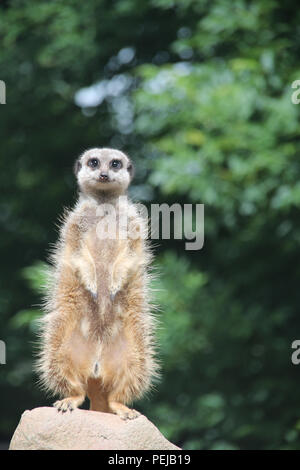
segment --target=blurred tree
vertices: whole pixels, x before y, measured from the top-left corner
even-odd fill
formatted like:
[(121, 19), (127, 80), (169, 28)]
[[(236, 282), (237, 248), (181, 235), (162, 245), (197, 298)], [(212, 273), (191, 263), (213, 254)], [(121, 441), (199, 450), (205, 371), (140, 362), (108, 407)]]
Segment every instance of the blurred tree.
[(0, 177), (2, 188), (0, 219), (2, 230), (1, 297), (1, 338), (7, 342), (7, 365), (1, 367), (0, 383), (2, 396), (0, 434), (8, 439), (24, 408), (44, 404), (44, 398), (33, 385), (32, 358), (37, 310), (31, 306), (40, 301), (38, 291), (42, 282), (46, 249), (56, 238), (54, 223), (63, 206), (72, 204), (75, 189), (71, 171), (73, 159), (82, 149), (96, 145), (117, 147), (129, 152), (136, 161), (139, 172), (131, 195), (145, 202), (205, 203), (205, 246), (200, 252), (185, 251), (183, 241), (162, 241), (157, 251), (157, 300), (161, 307), (159, 337), (163, 370), (162, 381), (149, 400), (145, 399), (140, 407), (168, 438), (187, 448), (300, 448), (297, 388), (300, 374), (291, 361), (291, 344), (300, 329), (298, 312), (300, 263), (299, 108), (291, 103), (291, 83), (300, 76), (297, 63), (299, 14), (290, 0), (281, 5), (272, 0), (255, 1), (203, 0), (131, 0), (78, 2), (17, 0), (4, 3), (0, 8), (0, 77), (7, 85), (7, 105), (1, 107), (0, 128), (2, 153)]

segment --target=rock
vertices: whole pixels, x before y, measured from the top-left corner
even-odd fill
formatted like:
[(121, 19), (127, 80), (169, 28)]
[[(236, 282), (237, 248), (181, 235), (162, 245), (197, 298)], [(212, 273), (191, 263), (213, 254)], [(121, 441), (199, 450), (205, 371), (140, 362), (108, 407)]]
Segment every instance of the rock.
[(32, 409), (24, 412), (12, 438), (10, 445), (10, 450), (181, 450), (165, 439), (159, 431), (145, 416), (141, 415), (133, 420), (122, 421), (118, 416), (112, 414), (79, 409), (62, 414), (54, 408), (46, 407)]

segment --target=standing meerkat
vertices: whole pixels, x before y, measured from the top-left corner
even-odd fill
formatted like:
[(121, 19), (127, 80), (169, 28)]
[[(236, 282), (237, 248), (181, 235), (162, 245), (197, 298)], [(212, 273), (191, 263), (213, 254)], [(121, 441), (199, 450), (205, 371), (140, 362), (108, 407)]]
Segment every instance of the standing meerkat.
[[(60, 231), (59, 239), (51, 256), (52, 266), (44, 314), (41, 319), (41, 336), (40, 351), (37, 367), (42, 385), (49, 391), (62, 398), (53, 405), (60, 411), (72, 410), (81, 405), (88, 395), (91, 410), (115, 413), (123, 419), (134, 419), (139, 413), (125, 405), (144, 394), (150, 387), (152, 378), (157, 375), (157, 365), (154, 355), (154, 320), (150, 310), (148, 290), (150, 254), (146, 238), (148, 230), (145, 220), (127, 196), (127, 189), (133, 177), (132, 161), (123, 153), (115, 149), (95, 148), (83, 153), (76, 162), (74, 168), (79, 188), (79, 198), (74, 208), (65, 215)], [(122, 231), (117, 229), (122, 225)]]

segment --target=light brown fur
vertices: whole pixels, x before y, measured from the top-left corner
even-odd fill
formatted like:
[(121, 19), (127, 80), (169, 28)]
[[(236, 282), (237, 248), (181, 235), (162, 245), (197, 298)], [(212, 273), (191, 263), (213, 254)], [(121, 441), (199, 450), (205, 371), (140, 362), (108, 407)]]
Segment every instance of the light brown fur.
[[(154, 320), (149, 307), (148, 269), (151, 257), (144, 236), (147, 226), (132, 202), (123, 197), (121, 205), (118, 196), (124, 196), (131, 179), (131, 162), (125, 154), (111, 149), (90, 149), (78, 159), (76, 172), (81, 193), (75, 208), (65, 216), (60, 232), (60, 236), (52, 257), (52, 272), (49, 284), (49, 293), (45, 307), (46, 313), (41, 320), (41, 349), (37, 367), (42, 383), (47, 390), (63, 398), (54, 404), (61, 411), (71, 410), (81, 405), (88, 395), (91, 410), (116, 413), (124, 419), (137, 417), (138, 413), (126, 407), (133, 399), (141, 397), (149, 388), (153, 377), (157, 376), (157, 364), (154, 358), (154, 343), (153, 338)], [(129, 230), (140, 227), (140, 236), (135, 239), (129, 238), (101, 239), (97, 234), (97, 226), (103, 219), (104, 211), (99, 211), (109, 203), (116, 209), (117, 220), (125, 213), (129, 215)], [(122, 169), (111, 168), (113, 158), (122, 162)], [(89, 167), (91, 159), (99, 160), (99, 168)], [(108, 182), (100, 180), (103, 171), (108, 175)]]

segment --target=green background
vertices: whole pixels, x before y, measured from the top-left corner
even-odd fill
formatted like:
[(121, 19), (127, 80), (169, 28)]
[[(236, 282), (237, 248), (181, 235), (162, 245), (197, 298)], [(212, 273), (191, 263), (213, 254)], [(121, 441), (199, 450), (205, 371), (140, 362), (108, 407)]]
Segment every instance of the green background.
[(155, 243), (155, 268), (158, 272), (156, 300), (160, 306), (158, 336), (162, 366), (162, 379), (150, 396), (135, 405), (173, 442), (186, 449), (292, 449), (300, 447), (300, 368), (291, 363), (291, 343), (300, 337), (300, 146), (299, 107), (291, 102), (293, 80), (299, 79), (300, 13), (294, 2), (225, 0), (109, 0), (69, 1), (14, 0), (0, 2), (0, 78), (7, 83), (7, 104), (0, 107), (1, 260), (0, 267), (0, 338), (7, 344), (7, 365), (0, 365), (0, 440), (8, 442), (24, 409), (51, 404), (38, 388), (32, 369), (44, 265), (49, 247), (57, 238), (56, 222), (64, 206), (72, 206), (77, 195), (72, 169), (73, 161), (84, 149), (95, 146), (108, 146), (127, 151), (136, 164), (137, 174), (131, 190), (132, 196), (143, 203), (205, 203), (205, 245), (201, 251), (186, 251), (184, 241), (174, 240)]

